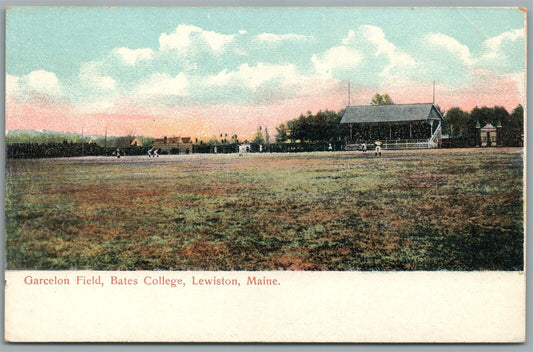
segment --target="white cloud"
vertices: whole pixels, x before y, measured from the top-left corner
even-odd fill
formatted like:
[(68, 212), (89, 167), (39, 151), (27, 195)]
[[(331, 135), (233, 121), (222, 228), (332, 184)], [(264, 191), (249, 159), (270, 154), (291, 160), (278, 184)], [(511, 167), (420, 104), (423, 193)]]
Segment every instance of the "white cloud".
[(314, 37), (299, 34), (295, 34), (291, 33), (287, 34), (280, 34), (282, 35), (270, 33), (263, 33), (254, 37), (254, 40), (263, 42), (267, 42), (274, 43), (289, 40), (306, 40), (311, 39)]
[(116, 81), (111, 77), (102, 75), (100, 72), (103, 63), (91, 61), (83, 64), (80, 69), (79, 78), (82, 83), (90, 87), (105, 90), (114, 90), (116, 85)]
[(488, 39), (483, 43), (486, 47), (493, 51), (500, 51), (503, 43), (506, 41), (515, 41), (518, 39), (522, 39), (526, 36), (523, 29), (517, 29), (515, 30), (506, 32), (494, 37)]
[[(523, 29), (518, 29), (509, 31), (488, 39), (483, 42), (483, 51), (477, 55), (471, 53), (469, 47), (461, 43), (456, 39), (440, 33), (432, 33), (426, 37), (427, 41), (433, 46), (442, 48), (458, 59), (470, 68), (485, 68), (492, 72), (514, 71), (523, 69), (524, 65), (524, 57), (521, 52), (515, 50), (520, 50), (520, 46), (516, 46), (517, 41), (525, 39), (525, 34)], [(522, 51), (526, 48), (522, 46)]]
[(6, 73), (5, 84), (5, 90), (6, 96), (20, 95), (25, 96), (30, 95), (33, 93), (44, 93), (50, 96), (59, 96), (61, 93), (61, 85), (55, 73), (43, 70), (36, 70), (24, 76), (19, 76), (11, 75)]
[(183, 50), (191, 45), (191, 33), (195, 32), (200, 32), (203, 30), (200, 28), (195, 26), (185, 25), (180, 25), (170, 34), (162, 33), (159, 38), (159, 41), (161, 50), (170, 50), (172, 49)]
[(6, 97), (11, 96), (30, 97), (37, 93), (47, 95), (49, 100), (54, 97), (59, 97), (62, 93), (61, 85), (55, 73), (44, 70), (37, 70), (29, 73), (29, 74), (22, 76), (11, 75), (6, 73), (5, 84), (5, 91)]
[(311, 59), (316, 71), (324, 77), (339, 78), (344, 78), (360, 73), (366, 76), (377, 75), (386, 77), (410, 70), (418, 63), (408, 54), (402, 51), (389, 41), (386, 38), (385, 34), (381, 28), (370, 25), (364, 25), (355, 30), (350, 29), (345, 37), (341, 39), (342, 45), (331, 48), (321, 54), (313, 55)]
[(216, 53), (220, 52), (224, 46), (232, 41), (233, 41), (234, 36), (232, 35), (225, 35), (210, 31), (203, 31), (201, 35), (202, 37)]
[(57, 92), (59, 89), (59, 81), (55, 73), (42, 70), (38, 70), (30, 73), (30, 74), (24, 77), (26, 81), (28, 86), (34, 90), (38, 91), (49, 92)]
[(275, 65), (262, 63), (258, 63), (255, 67), (244, 64), (239, 67), (238, 76), (244, 81), (250, 89), (255, 90), (264, 83), (275, 79), (280, 80), (281, 85), (288, 85), (292, 82), (294, 82), (294, 77), (296, 77), (296, 69), (294, 65)]
[(509, 81), (513, 82), (515, 85), (519, 94), (520, 100), (520, 102), (524, 102), (526, 100), (527, 94), (527, 89), (526, 76), (525, 72), (519, 72), (517, 73), (510, 73), (506, 75)]
[(6, 74), (6, 80), (5, 84), (6, 90), (6, 95), (10, 95), (14, 94), (18, 91), (19, 87), (19, 82), (20, 78), (17, 76)]
[(236, 48), (234, 52), (236, 52), (234, 53), (240, 56), (247, 56), (248, 54), (247, 52), (239, 48)]
[(244, 30), (242, 29), (237, 32), (242, 35), (243, 35), (247, 33), (247, 30)]
[(151, 48), (135, 49), (131, 49), (124, 47), (113, 49), (113, 53), (119, 57), (122, 61), (124, 63), (129, 66), (135, 66), (138, 62), (150, 60), (154, 56), (154, 52)]
[(318, 74), (328, 77), (333, 77), (335, 71), (337, 70), (356, 69), (361, 64), (363, 57), (361, 53), (355, 49), (344, 46), (339, 46), (328, 49), (323, 55), (313, 55), (311, 59)]
[(354, 31), (350, 29), (348, 33), (347, 37), (343, 38), (342, 40), (342, 44), (347, 45), (349, 44), (353, 37), (354, 37), (355, 33)]
[(164, 51), (171, 50), (184, 50), (189, 48), (194, 44), (207, 45), (214, 53), (219, 54), (223, 51), (224, 46), (230, 43), (234, 40), (234, 35), (228, 35), (222, 34), (212, 31), (207, 31), (197, 26), (180, 24), (171, 34), (163, 33), (159, 36), (160, 49)]
[(160, 96), (182, 96), (187, 95), (186, 90), (189, 84), (187, 78), (183, 72), (181, 72), (174, 77), (173, 77), (165, 73), (156, 73), (151, 75), (146, 82), (141, 84), (136, 90), (137, 95)]
[(255, 66), (251, 66), (246, 63), (239, 66), (236, 71), (229, 72), (225, 69), (214, 76), (209, 77), (205, 80), (205, 84), (209, 86), (223, 86), (232, 84), (239, 85), (243, 85), (252, 91), (256, 91), (261, 85), (268, 83), (274, 84), (281, 87), (285, 87), (301, 83), (308, 78), (299, 74), (295, 65), (291, 64), (283, 65), (279, 65), (259, 63)]
[(465, 64), (470, 65), (474, 63), (474, 60), (471, 56), (470, 50), (467, 46), (462, 44), (455, 39), (451, 37), (441, 33), (430, 33), (426, 38), (429, 44), (434, 46), (443, 48), (459, 59)]
[(216, 75), (215, 76), (211, 76), (206, 78), (205, 82), (207, 85), (218, 86), (226, 85), (227, 84), (231, 81), (232, 77), (235, 77), (236, 75), (227, 72), (227, 69), (224, 69)]
[[(520, 40), (525, 39), (525, 34), (523, 29), (517, 29), (516, 30), (505, 32), (497, 36), (490, 38), (483, 42), (483, 44), (486, 50), (479, 60), (482, 64), (484, 63), (488, 65), (495, 64), (500, 65), (507, 58), (511, 58), (515, 55), (513, 49), (510, 49), (510, 45)], [(513, 60), (516, 64), (518, 60), (524, 61), (524, 57), (518, 55), (519, 59)], [(522, 65), (518, 66), (522, 68)]]
[[(359, 28), (364, 38), (377, 47), (376, 56), (383, 55), (387, 57), (389, 61), (389, 65), (387, 65), (381, 73), (381, 75), (388, 75), (393, 67), (400, 67), (404, 68), (407, 66), (411, 66), (416, 64), (415, 60), (408, 54), (399, 50), (396, 46), (385, 38), (385, 34), (381, 28), (369, 25), (364, 25)], [(354, 36), (349, 34), (347, 38), (347, 42)]]
[(79, 113), (96, 113), (107, 112), (107, 113), (111, 112), (115, 109), (117, 105), (115, 100), (113, 97), (109, 97), (110, 98), (91, 99), (88, 101), (84, 101), (77, 104), (76, 109)]

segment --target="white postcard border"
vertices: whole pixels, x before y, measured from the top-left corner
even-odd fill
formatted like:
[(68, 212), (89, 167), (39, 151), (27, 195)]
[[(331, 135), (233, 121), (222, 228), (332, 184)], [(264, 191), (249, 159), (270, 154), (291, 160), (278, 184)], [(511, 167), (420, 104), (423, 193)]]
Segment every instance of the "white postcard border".
[[(13, 342), (294, 342), (523, 342), (525, 338), (525, 277), (523, 272), (303, 272), (286, 271), (262, 272), (118, 271), (6, 271), (5, 339)], [(182, 279), (185, 286), (172, 287), (172, 280)], [(256, 277), (255, 284), (248, 284), (248, 277)], [(259, 280), (268, 285), (258, 285)]]

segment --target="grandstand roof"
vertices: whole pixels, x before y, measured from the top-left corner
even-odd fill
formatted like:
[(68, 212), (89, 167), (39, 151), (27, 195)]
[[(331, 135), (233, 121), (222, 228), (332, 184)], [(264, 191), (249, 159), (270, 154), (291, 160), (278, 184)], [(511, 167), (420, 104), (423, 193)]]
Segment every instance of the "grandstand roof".
[(434, 104), (430, 103), (425, 104), (402, 104), (380, 105), (351, 106), (347, 107), (340, 122), (342, 123), (396, 123), (418, 121), (433, 119), (442, 119), (443, 117)]

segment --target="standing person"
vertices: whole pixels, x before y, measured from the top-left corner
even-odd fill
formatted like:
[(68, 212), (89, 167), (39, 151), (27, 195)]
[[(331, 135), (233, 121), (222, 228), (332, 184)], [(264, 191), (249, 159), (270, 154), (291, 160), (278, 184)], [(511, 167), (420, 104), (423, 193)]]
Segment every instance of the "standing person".
[(152, 157), (152, 149), (150, 149), (149, 148), (148, 153), (149, 158)]
[(154, 157), (159, 157), (158, 150), (156, 149), (154, 149), (153, 152)]
[(382, 142), (378, 140), (374, 142), (375, 146), (376, 146), (375, 149), (375, 156), (378, 156), (378, 153), (381, 158), (381, 148)]
[(366, 152), (367, 150), (367, 146), (365, 142), (363, 142), (362, 145), (362, 152)]
[(328, 147), (328, 151), (332, 151), (333, 149), (331, 143), (329, 143)]

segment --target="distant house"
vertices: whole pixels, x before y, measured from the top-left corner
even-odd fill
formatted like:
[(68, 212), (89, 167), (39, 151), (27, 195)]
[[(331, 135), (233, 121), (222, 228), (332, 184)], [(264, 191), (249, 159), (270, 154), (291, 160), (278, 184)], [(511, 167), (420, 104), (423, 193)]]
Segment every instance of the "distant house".
[(436, 148), (440, 145), (442, 134), (442, 124), (444, 117), (433, 103), (427, 104), (403, 104), (381, 105), (351, 106), (347, 107), (340, 122), (350, 127), (350, 140), (346, 148), (363, 143), (372, 143), (377, 140), (382, 141), (384, 149)]
[(134, 146), (141, 147), (143, 146), (142, 142), (137, 138), (132, 138), (130, 142), (130, 146)]
[(139, 147), (143, 146), (142, 142), (137, 138), (135, 137), (120, 137), (116, 142), (116, 147), (119, 148)]
[(191, 137), (164, 137), (159, 139), (155, 139), (153, 146), (153, 148), (159, 150), (163, 153), (176, 154), (188, 154), (193, 153), (193, 145)]

